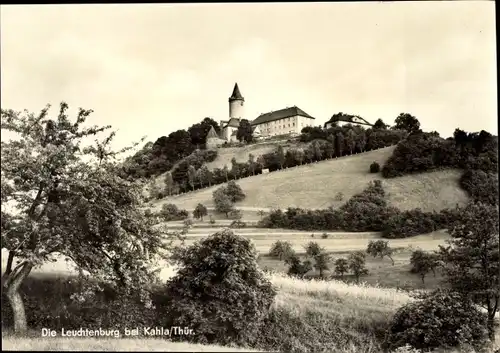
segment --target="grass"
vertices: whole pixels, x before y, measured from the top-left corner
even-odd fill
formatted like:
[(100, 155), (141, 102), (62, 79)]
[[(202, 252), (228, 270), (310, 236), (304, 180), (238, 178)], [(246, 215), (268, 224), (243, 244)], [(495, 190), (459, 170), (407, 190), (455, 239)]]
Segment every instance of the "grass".
[[(392, 256), (396, 264), (392, 265), (391, 261), (387, 258), (382, 259), (369, 256), (366, 257), (366, 266), (370, 274), (361, 277), (361, 282), (367, 286), (385, 288), (428, 289), (433, 289), (438, 287), (441, 283), (442, 277), (438, 270), (435, 278), (431, 272), (425, 278), (425, 284), (422, 283), (421, 279), (418, 275), (410, 273), (410, 259), (411, 253), (406, 247), (398, 251)], [(283, 261), (265, 256), (261, 256), (258, 261), (261, 268), (280, 273), (286, 273), (288, 268)], [(324, 276), (327, 277), (333, 276), (338, 277), (334, 272), (334, 261), (339, 258), (347, 258), (349, 252), (343, 253), (332, 253), (332, 260), (330, 264), (330, 271), (324, 271)], [(344, 275), (344, 282), (351, 284), (355, 284), (355, 278), (351, 275)], [(318, 271), (314, 270), (307, 275), (311, 277), (316, 277), (319, 275)]]
[(56, 337), (52, 338), (30, 337), (20, 337), (8, 336), (2, 338), (2, 349), (7, 351), (12, 350), (21, 351), (25, 350), (30, 351), (36, 350), (47, 351), (149, 351), (154, 351), (163, 352), (167, 351), (188, 352), (256, 352), (256, 350), (251, 350), (211, 345), (205, 345), (173, 342), (163, 339), (157, 338), (153, 339), (115, 338), (99, 338), (95, 339), (87, 338), (74, 338)]
[[(375, 179), (382, 179), (381, 175), (369, 173), (369, 166), (374, 160), (383, 165), (392, 153), (395, 147), (388, 147), (383, 149), (287, 169), (282, 171), (245, 178), (237, 181), (247, 196), (237, 207), (274, 208), (298, 207), (303, 208), (326, 208), (330, 206), (337, 207), (354, 195), (364, 190), (369, 182)], [(432, 172), (405, 176), (391, 179), (383, 179), (383, 185), (388, 194), (389, 203), (403, 210), (419, 207), (425, 211), (440, 210), (447, 207), (453, 207), (457, 204), (465, 204), (468, 198), (465, 192), (459, 188), (458, 181), (461, 172), (457, 170), (441, 170)], [(221, 185), (217, 185), (212, 187), (181, 195), (166, 198), (155, 202), (155, 208), (160, 208), (163, 203), (175, 203), (179, 208), (194, 209), (199, 202), (213, 208), (212, 192)], [(336, 201), (335, 196), (340, 192), (344, 193), (343, 201)]]

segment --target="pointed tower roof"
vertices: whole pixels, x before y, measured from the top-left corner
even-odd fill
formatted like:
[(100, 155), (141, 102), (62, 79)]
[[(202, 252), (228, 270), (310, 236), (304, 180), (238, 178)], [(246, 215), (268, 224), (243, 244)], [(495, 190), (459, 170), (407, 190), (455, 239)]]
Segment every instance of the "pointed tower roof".
[(244, 102), (244, 99), (240, 92), (239, 88), (237, 83), (236, 82), (231, 96), (229, 99), (229, 101), (238, 100), (243, 100)]
[(208, 139), (211, 138), (218, 138), (218, 136), (213, 126), (212, 125), (208, 133), (206, 138)]

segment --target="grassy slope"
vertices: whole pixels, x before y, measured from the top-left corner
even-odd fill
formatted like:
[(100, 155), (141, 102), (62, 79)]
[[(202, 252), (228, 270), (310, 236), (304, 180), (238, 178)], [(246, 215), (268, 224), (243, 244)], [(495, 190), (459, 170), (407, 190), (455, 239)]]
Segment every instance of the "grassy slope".
[[(338, 191), (344, 193), (344, 201), (363, 190), (371, 180), (382, 179), (381, 174), (369, 174), (369, 166), (374, 160), (382, 165), (393, 152), (394, 146), (383, 149), (302, 166), (282, 171), (245, 178), (237, 181), (247, 195), (245, 200), (236, 206), (270, 208), (274, 207), (283, 208), (291, 207), (312, 208), (325, 208), (331, 205), (335, 207), (343, 203), (333, 200)], [(458, 180), (461, 174), (459, 170), (445, 170), (406, 176), (392, 179), (383, 179), (383, 184), (391, 204), (401, 209), (410, 209), (419, 207), (425, 210), (439, 210), (446, 207), (454, 207), (456, 203), (463, 204), (467, 201), (468, 197), (458, 184)], [(155, 207), (160, 207), (164, 202), (173, 203), (182, 208), (193, 209), (199, 202), (213, 208), (212, 193), (218, 186), (205, 189), (182, 195), (167, 198), (154, 203)]]

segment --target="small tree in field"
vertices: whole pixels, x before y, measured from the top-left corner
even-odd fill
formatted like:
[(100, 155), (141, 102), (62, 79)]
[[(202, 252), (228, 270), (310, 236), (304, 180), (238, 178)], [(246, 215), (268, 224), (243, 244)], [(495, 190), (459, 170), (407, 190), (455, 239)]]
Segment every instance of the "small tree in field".
[(349, 264), (347, 260), (343, 258), (340, 258), (336, 260), (334, 264), (335, 268), (335, 273), (336, 273), (341, 276), (342, 280), (344, 275), (344, 274), (348, 272), (349, 270)]
[(330, 268), (330, 263), (331, 259), (330, 255), (324, 252), (320, 253), (314, 257), (315, 262), (314, 264), (314, 268), (319, 271), (320, 277), (323, 277), (323, 273), (326, 269), (327, 272)]
[(461, 217), (456, 220), (449, 230), (452, 239), (448, 241), (450, 246), (440, 248), (440, 254), (444, 264), (444, 271), (447, 281), (453, 289), (469, 297), (476, 303), (486, 309), (488, 318), (487, 323), (490, 340), (495, 341), (495, 314), (499, 311), (500, 299), (500, 283), (499, 226), (498, 206), (494, 206), (481, 203), (471, 203), (462, 210)]
[(313, 258), (319, 255), (322, 251), (323, 250), (317, 242), (310, 241), (305, 247), (307, 257), (311, 257)]
[(384, 257), (388, 257), (391, 261), (392, 265), (394, 265), (394, 261), (392, 257), (393, 251), (393, 249), (389, 247), (388, 242), (389, 241), (381, 240), (378, 240), (374, 241), (370, 241), (367, 247), (366, 253), (374, 257), (380, 257), (382, 260)]
[(203, 217), (208, 215), (208, 211), (206, 207), (203, 204), (199, 203), (193, 212), (193, 216), (197, 219), (201, 219), (203, 222)]
[(364, 252), (360, 251), (356, 251), (356, 252), (350, 254), (348, 258), (349, 268), (351, 270), (355, 277), (357, 282), (359, 283), (360, 276), (368, 274), (368, 270), (365, 266), (366, 261)]
[(183, 340), (188, 340), (204, 343), (240, 343), (241, 337), (256, 334), (261, 328), (263, 321), (267, 316), (276, 293), (271, 284), (257, 266), (257, 253), (251, 241), (235, 234), (228, 229), (214, 234), (188, 247), (177, 250), (174, 257), (178, 262), (180, 268), (176, 276), (168, 281), (165, 296), (168, 300), (164, 307), (166, 313), (164, 326), (187, 326), (197, 333), (193, 335), (182, 336)]
[(149, 284), (156, 279), (156, 273), (151, 266), (152, 262), (162, 249), (167, 249), (162, 230), (153, 228), (154, 217), (145, 217), (140, 210), (141, 184), (120, 179), (116, 157), (119, 152), (113, 152), (109, 146), (115, 133), (102, 140), (96, 141), (96, 145), (82, 146), (89, 138), (106, 130), (110, 127), (84, 127), (83, 124), (92, 111), (80, 109), (75, 122), (71, 122), (67, 115), (68, 104), (61, 103), (58, 116), (54, 119), (48, 117), (49, 106), (36, 115), (28, 112), (22, 113), (1, 109), (1, 128), (3, 133), (8, 131), (14, 135), (12, 141), (2, 142), (1, 183), (1, 248), (8, 251), (8, 259), (2, 279), (2, 286), (13, 312), (15, 332), (27, 332), (27, 322), (23, 299), (18, 290), (32, 270), (53, 259), (58, 254), (72, 260), (80, 270), (80, 277), (87, 271), (94, 280), (115, 285), (116, 289), (124, 293), (141, 292), (147, 300), (146, 291)]
[(227, 217), (229, 217), (229, 213), (234, 209), (234, 205), (228, 195), (226, 195), (223, 188), (219, 188), (213, 192), (213, 198), (215, 206), (215, 210), (220, 213), (224, 213)]
[(431, 254), (422, 250), (418, 249), (413, 252), (411, 256), (410, 261), (411, 267), (410, 272), (417, 274), (421, 277), (422, 283), (425, 284), (425, 277), (428, 273), (432, 271), (435, 277), (435, 268), (439, 265), (438, 258), (435, 254)]
[(285, 265), (286, 263), (289, 267), (287, 274), (291, 276), (296, 276), (300, 278), (303, 278), (305, 274), (306, 274), (313, 269), (312, 261), (308, 260), (304, 260), (303, 262), (297, 254), (293, 253), (285, 259)]
[(256, 213), (259, 215), (260, 219), (262, 219), (266, 214), (266, 212), (262, 210), (260, 210)]
[(240, 186), (234, 181), (230, 181), (225, 188), (223, 188), (224, 192), (230, 199), (233, 203), (236, 202), (242, 201), (246, 196)]
[(268, 255), (274, 258), (278, 258), (280, 260), (286, 260), (290, 255), (294, 254), (294, 252), (292, 246), (289, 242), (285, 241), (276, 241), (272, 246)]

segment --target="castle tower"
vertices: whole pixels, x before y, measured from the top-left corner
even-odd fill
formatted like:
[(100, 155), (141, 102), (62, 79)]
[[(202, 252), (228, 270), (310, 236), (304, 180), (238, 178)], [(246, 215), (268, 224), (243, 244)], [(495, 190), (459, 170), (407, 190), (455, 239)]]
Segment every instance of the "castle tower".
[(244, 99), (240, 92), (239, 88), (237, 83), (236, 82), (231, 96), (229, 99), (229, 115), (230, 119), (235, 118), (240, 120), (244, 118)]

